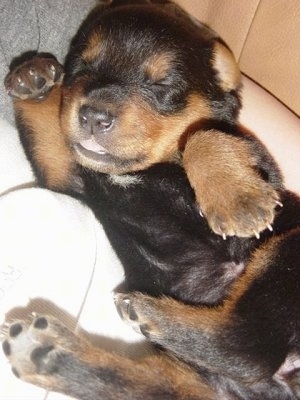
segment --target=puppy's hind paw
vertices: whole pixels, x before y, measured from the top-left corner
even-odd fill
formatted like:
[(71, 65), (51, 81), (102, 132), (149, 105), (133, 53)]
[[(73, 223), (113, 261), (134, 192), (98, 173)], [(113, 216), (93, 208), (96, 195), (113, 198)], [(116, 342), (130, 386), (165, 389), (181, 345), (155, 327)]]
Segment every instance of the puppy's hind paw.
[[(57, 320), (51, 317), (45, 316), (35, 316), (31, 322), (19, 320), (13, 323), (4, 328), (5, 332), (2, 343), (2, 349), (4, 353), (11, 365), (13, 373), (19, 378), (25, 381), (47, 388), (55, 387), (53, 379), (55, 379), (53, 375), (57, 375), (61, 369), (66, 367), (61, 361), (64, 354), (74, 354), (84, 348), (84, 344), (81, 343), (80, 339), (76, 336)], [(49, 376), (53, 376), (51, 381)], [(47, 385), (52, 382), (52, 386)]]
[(149, 296), (136, 292), (130, 293), (116, 293), (114, 299), (117, 310), (122, 319), (136, 331), (155, 343), (159, 338), (163, 340), (164, 337), (168, 335), (169, 330), (172, 326), (172, 314), (170, 320), (169, 316), (172, 306), (167, 298), (157, 298)]

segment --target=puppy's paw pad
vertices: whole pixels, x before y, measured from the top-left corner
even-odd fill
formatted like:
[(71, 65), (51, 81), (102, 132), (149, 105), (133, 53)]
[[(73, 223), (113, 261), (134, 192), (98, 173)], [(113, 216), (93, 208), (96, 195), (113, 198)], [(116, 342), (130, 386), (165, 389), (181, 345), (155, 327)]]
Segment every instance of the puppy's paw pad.
[(157, 315), (154, 304), (152, 304), (152, 299), (155, 303), (155, 299), (150, 298), (140, 293), (133, 293), (127, 294), (119, 293), (115, 295), (115, 304), (118, 312), (122, 319), (128, 324), (137, 332), (149, 338), (150, 338), (155, 331), (157, 331), (156, 325), (154, 321)]
[(225, 240), (227, 236), (252, 237), (256, 236), (258, 239), (261, 232), (267, 229), (272, 230), (272, 224), (275, 216), (276, 208), (281, 205), (278, 193), (268, 184), (263, 183), (255, 190), (251, 191), (247, 191), (242, 188), (234, 193), (224, 194), (220, 202), (215, 203), (209, 207), (203, 212), (212, 230), (216, 233), (223, 236)]
[[(65, 333), (69, 331), (57, 321), (45, 316), (38, 316), (30, 322), (20, 321), (14, 323), (8, 326), (2, 345), (3, 352), (8, 359), (12, 367), (12, 370), (16, 376), (26, 380), (26, 377), (39, 374), (51, 374), (58, 367), (59, 361), (58, 357), (61, 353), (63, 349), (60, 342), (60, 338), (63, 334), (66, 343), (69, 338)], [(72, 344), (72, 335), (70, 331), (70, 338)]]
[(4, 83), (7, 92), (11, 97), (23, 100), (32, 99), (41, 100), (46, 96), (54, 85), (62, 80), (63, 74), (63, 68), (54, 57), (35, 56), (31, 59), (14, 68), (7, 76)]

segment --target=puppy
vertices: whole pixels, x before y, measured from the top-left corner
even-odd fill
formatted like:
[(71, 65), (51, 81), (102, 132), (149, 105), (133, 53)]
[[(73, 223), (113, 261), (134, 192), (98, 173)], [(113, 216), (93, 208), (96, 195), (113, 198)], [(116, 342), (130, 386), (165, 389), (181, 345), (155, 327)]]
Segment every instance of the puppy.
[[(160, 162), (178, 162), (183, 164), (202, 214), (204, 215), (213, 231), (226, 237), (236, 235), (243, 237), (256, 236), (272, 223), (278, 198), (278, 181), (276, 177), (262, 179), (261, 175), (266, 169), (266, 154), (252, 139), (241, 134), (235, 127), (240, 105), (240, 73), (231, 52), (221, 39), (204, 25), (192, 21), (177, 7), (169, 2), (161, 2), (135, 1), (136, 7), (129, 1), (114, 1), (110, 6), (97, 8), (82, 26), (74, 39), (66, 64), (63, 88), (57, 87), (49, 93), (49, 89), (62, 77), (61, 67), (51, 59), (48, 64), (38, 57), (12, 72), (6, 80), (6, 87), (10, 94), (28, 101), (15, 103), (17, 117), (22, 139), (30, 159), (42, 184), (57, 190), (67, 190), (75, 176), (73, 160), (85, 168), (104, 173), (118, 175), (147, 168)], [(37, 103), (42, 97), (47, 97), (45, 101)], [(33, 132), (28, 134), (28, 126)], [(45, 120), (41, 115), (48, 115)]]
[(258, 141), (238, 127), (236, 121), (239, 109), (239, 72), (229, 49), (215, 33), (187, 16), (171, 2), (115, 1), (110, 5), (96, 8), (82, 25), (73, 41), (64, 69), (51, 57), (38, 55), (13, 69), (6, 80), (7, 91), (13, 96), (21, 139), (41, 185), (81, 197), (89, 204), (103, 225), (124, 267), (128, 293), (116, 295), (116, 305), (122, 318), (164, 350), (159, 354), (135, 362), (95, 348), (72, 334), (57, 321), (43, 315), (30, 323), (18, 322), (10, 326), (3, 347), (15, 373), (26, 381), (82, 399), (245, 399), (297, 399), (297, 370), (299, 363), (299, 284), (298, 263), (300, 202), (295, 196), (283, 190), (280, 174), (273, 160)]

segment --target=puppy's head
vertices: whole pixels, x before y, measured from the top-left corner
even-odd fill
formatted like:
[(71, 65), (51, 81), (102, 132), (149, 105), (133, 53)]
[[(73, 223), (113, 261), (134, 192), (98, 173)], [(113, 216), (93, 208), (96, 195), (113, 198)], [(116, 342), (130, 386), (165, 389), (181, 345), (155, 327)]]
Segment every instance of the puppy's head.
[(63, 92), (62, 115), (62, 128), (72, 144), (78, 162), (85, 167), (101, 172), (118, 174), (143, 169), (155, 163), (172, 160), (176, 155), (184, 137), (206, 119), (216, 119), (232, 122), (236, 119), (240, 105), (238, 95), (240, 83), (240, 74), (231, 52), (221, 40), (208, 28), (181, 15), (163, 10), (157, 5), (139, 5), (108, 8), (95, 14), (81, 28), (73, 43), (66, 65), (66, 72)]

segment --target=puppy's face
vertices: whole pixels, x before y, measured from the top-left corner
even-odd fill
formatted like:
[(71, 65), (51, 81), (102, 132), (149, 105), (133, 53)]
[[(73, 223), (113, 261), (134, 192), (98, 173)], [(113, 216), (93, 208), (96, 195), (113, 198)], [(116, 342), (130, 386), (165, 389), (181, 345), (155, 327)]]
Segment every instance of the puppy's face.
[(106, 10), (93, 16), (93, 20), (84, 25), (74, 41), (67, 64), (63, 93), (62, 114), (61, 121), (63, 130), (71, 142), (78, 162), (84, 166), (101, 172), (118, 174), (143, 169), (155, 163), (174, 159), (185, 136), (203, 121), (211, 118), (232, 120), (236, 118), (239, 106), (237, 92), (240, 82), (240, 75), (231, 52), (210, 30), (185, 18), (161, 11), (157, 6), (146, 5), (142, 6), (125, 6)]

